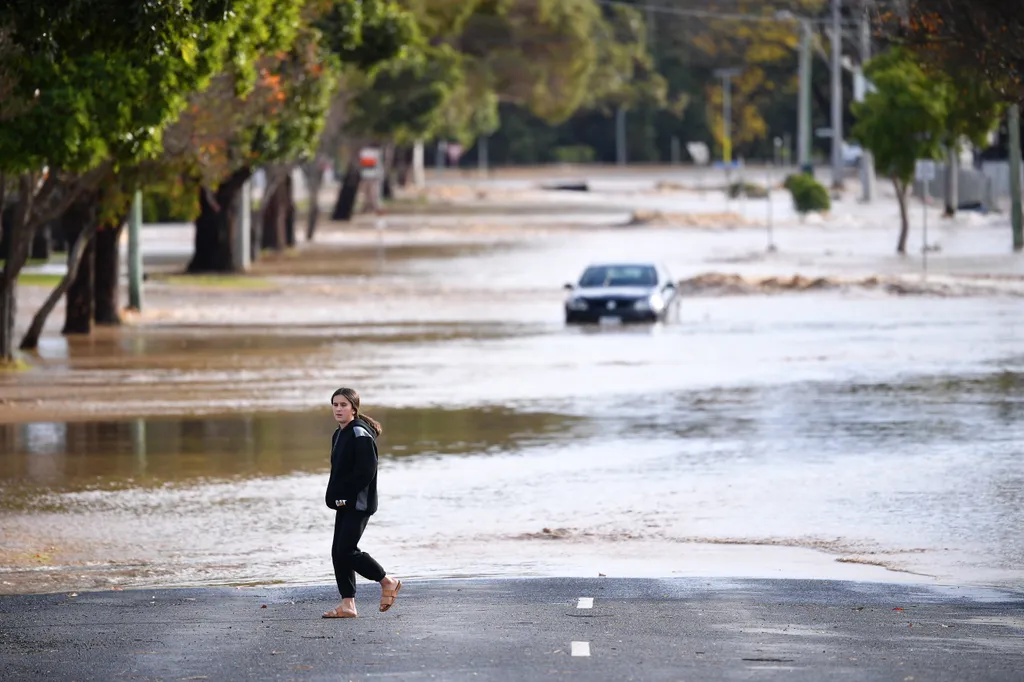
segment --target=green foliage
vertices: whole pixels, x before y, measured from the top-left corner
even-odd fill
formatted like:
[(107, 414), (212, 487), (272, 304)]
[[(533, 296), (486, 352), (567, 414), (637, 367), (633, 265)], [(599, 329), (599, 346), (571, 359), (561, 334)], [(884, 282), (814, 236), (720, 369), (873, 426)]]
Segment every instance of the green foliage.
[[(764, 186), (748, 182), (734, 182), (728, 186), (727, 193), (730, 198), (738, 198), (742, 196), (749, 198), (768, 198), (768, 191)], [(827, 210), (827, 206), (825, 209), (811, 209), (814, 210)], [(789, 189), (788, 183), (786, 188)], [(787, 177), (787, 183), (789, 182)]]
[(795, 209), (801, 214), (812, 212), (826, 212), (832, 208), (828, 190), (812, 176), (804, 173), (788, 175), (783, 185), (791, 192)]
[(26, 105), (0, 127), (0, 170), (13, 174), (33, 171), (42, 167), (82, 173), (107, 159), (130, 164), (159, 154), (162, 130), (184, 107), (188, 94), (203, 87), (229, 60), (238, 73), (251, 73), (252, 58), (262, 49), (278, 49), (291, 41), (302, 0), (235, 0), (231, 2), (198, 1), (189, 3), (137, 2), (104, 3), (99, 0), (31, 2), (32, 8), (19, 15), (19, 1), (0, 11), (0, 25), (13, 25), (18, 49), (0, 54), (7, 70), (18, 75), (11, 96)]
[(595, 152), (592, 147), (581, 145), (567, 146), (556, 147), (553, 151), (555, 160), (560, 163), (575, 164), (581, 164), (592, 163), (595, 159)]
[(988, 80), (979, 78), (968, 78), (960, 74), (956, 75), (932, 72), (931, 76), (945, 82), (947, 96), (946, 129), (950, 144), (959, 144), (960, 138), (965, 138), (973, 144), (980, 147), (985, 145), (988, 135), (994, 130), (1007, 106)]
[(415, 39), (417, 29), (414, 17), (392, 0), (333, 0), (317, 18), (314, 25), (325, 37), (326, 45), (342, 62), (353, 65), (363, 71), (370, 71), (377, 65), (400, 55), (407, 45)]
[(181, 222), (193, 222), (199, 213), (198, 188), (196, 184), (187, 182), (179, 176), (167, 182), (146, 186), (143, 191), (143, 222), (148, 223)]
[(351, 112), (348, 124), (350, 129), (381, 139), (389, 139), (399, 144), (408, 144), (417, 138), (434, 136), (442, 131), (451, 135), (459, 130), (445, 129), (447, 123), (439, 114), (443, 111), (452, 111), (456, 94), (464, 92), (464, 78), (460, 54), (445, 44), (439, 47), (427, 46), (406, 53), (381, 65), (358, 87), (351, 103)]
[(893, 49), (871, 60), (866, 66), (865, 73), (876, 88), (867, 94), (864, 101), (853, 105), (853, 110), (858, 120), (852, 131), (852, 137), (873, 152), (877, 170), (906, 187), (912, 180), (917, 160), (926, 158), (937, 159), (941, 154), (941, 146), (947, 131), (948, 104), (950, 100), (948, 84), (929, 76), (911, 54), (901, 49)]

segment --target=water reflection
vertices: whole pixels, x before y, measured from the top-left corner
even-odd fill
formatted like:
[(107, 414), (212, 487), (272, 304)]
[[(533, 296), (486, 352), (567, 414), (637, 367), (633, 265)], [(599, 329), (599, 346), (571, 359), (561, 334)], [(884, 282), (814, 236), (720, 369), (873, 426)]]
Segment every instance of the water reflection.
[[(535, 402), (530, 411), (507, 408), (408, 408), (370, 411), (384, 426), (381, 488), (386, 500), (374, 525), (373, 544), (405, 575), (431, 576), (578, 573), (580, 567), (622, 556), (643, 557), (642, 574), (670, 575), (688, 562), (695, 543), (813, 548), (955, 583), (1015, 585), (1024, 559), (1024, 464), (1017, 445), (1024, 440), (1020, 374), (998, 371), (971, 376), (920, 376), (890, 383), (808, 382), (659, 393), (644, 401), (616, 394), (590, 396), (586, 402)], [(333, 422), (324, 410), (215, 417), (0, 425), (0, 520), (6, 539), (0, 550), (0, 591), (48, 590), (82, 586), (329, 582), (329, 515), (320, 501)], [(752, 571), (747, 562), (723, 567), (734, 574)], [(37, 554), (58, 568), (40, 573)]]
[[(0, 488), (4, 493), (0, 507), (27, 493), (151, 485), (240, 477), (275, 477), (293, 473), (324, 471), (328, 466), (330, 437), (335, 427), (328, 409), (322, 411), (274, 413), (194, 418), (162, 418), (66, 423), (38, 422), (0, 426), (0, 443), (5, 444), (0, 462)], [(585, 431), (584, 419), (540, 412), (520, 412), (498, 408), (456, 409), (385, 409), (372, 412), (386, 430), (380, 441), (382, 456), (404, 457), (443, 454), (506, 452), (547, 440), (577, 436)]]

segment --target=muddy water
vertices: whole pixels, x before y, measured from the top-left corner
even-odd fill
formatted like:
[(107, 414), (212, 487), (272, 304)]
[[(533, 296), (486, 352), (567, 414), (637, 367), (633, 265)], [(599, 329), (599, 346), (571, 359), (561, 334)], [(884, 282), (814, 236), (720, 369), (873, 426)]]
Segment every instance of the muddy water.
[[(393, 409), (377, 411), (387, 433), (382, 439), (382, 507), (365, 542), (395, 571), (410, 576), (497, 575), (568, 573), (793, 575), (1007, 585), (1019, 585), (1024, 548), (1024, 473), (1018, 445), (1024, 438), (1024, 375), (999, 371), (967, 379), (950, 376), (919, 377), (896, 383), (800, 382), (784, 385), (662, 392), (652, 401), (595, 395), (587, 408), (560, 412), (499, 409)], [(141, 419), (121, 422), (33, 423), (0, 427), (7, 454), (1, 467), (4, 564), (0, 579), (5, 591), (118, 586), (329, 582), (330, 512), (321, 504), (331, 418), (318, 411), (186, 419)], [(760, 549), (749, 553), (708, 554), (708, 547)], [(804, 548), (808, 555), (774, 554), (780, 547)]]
[[(806, 232), (803, 253), (743, 260), (759, 234), (744, 230), (724, 235), (608, 231), (535, 237), (517, 248), (455, 250), (411, 257), (400, 268), (329, 281), (289, 274), (276, 294), (201, 293), (182, 306), (176, 291), (155, 289), (148, 299), (156, 309), (175, 304), (178, 317), (81, 341), (48, 340), (31, 373), (0, 380), (0, 541), (0, 591), (25, 591), (117, 586), (329, 582), (330, 513), (322, 503), (331, 428), (325, 400), (339, 383), (355, 384), (384, 428), (380, 508), (364, 543), (389, 569), (404, 576), (507, 575), (736, 575), (926, 581), (1022, 586), (1024, 558), (1024, 341), (1021, 298), (1014, 296), (897, 296), (866, 290), (687, 298), (670, 324), (623, 328), (566, 328), (560, 320), (560, 284), (589, 259), (661, 253), (681, 278), (728, 263), (729, 273), (793, 272), (844, 274), (901, 271), (907, 263), (886, 260), (869, 269), (862, 238)], [(307, 277), (326, 278), (327, 262)], [(301, 302), (288, 287), (304, 287)]]

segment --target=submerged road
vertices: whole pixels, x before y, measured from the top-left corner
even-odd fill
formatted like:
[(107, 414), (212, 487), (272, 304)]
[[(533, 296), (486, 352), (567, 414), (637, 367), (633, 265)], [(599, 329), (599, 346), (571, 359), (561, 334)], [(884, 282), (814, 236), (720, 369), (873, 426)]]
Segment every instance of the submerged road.
[(322, 620), (319, 614), (336, 603), (332, 586), (143, 590), (0, 597), (0, 678), (15, 680), (336, 680), (391, 679), (414, 680), (785, 680), (1024, 681), (1024, 594), (983, 589), (820, 581), (577, 578), (573, 579), (409, 581), (390, 613), (376, 612), (377, 586), (360, 585), (359, 620)]

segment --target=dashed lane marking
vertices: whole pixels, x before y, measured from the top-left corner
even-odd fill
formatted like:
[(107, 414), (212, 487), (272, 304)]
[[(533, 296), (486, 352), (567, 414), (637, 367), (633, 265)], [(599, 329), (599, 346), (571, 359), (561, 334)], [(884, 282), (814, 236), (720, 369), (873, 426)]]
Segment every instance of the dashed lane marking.
[(573, 641), (571, 644), (571, 656), (575, 657), (579, 656), (584, 657), (590, 657), (590, 643), (585, 641)]

